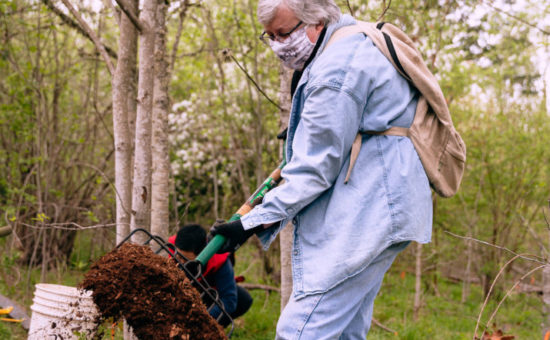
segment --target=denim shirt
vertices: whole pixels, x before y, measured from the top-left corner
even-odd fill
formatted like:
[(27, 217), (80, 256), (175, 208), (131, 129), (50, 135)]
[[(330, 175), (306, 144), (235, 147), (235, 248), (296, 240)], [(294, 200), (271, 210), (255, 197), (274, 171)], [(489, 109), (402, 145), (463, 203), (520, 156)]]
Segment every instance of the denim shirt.
[(316, 56), (303, 72), (292, 102), (287, 139), (287, 164), (282, 172), (284, 183), (270, 191), (259, 205), (241, 219), (245, 229), (274, 222), (282, 222), (260, 233), (259, 237), (266, 249), (274, 240), (279, 231), (291, 220), (295, 226), (292, 256), (293, 278), (293, 293), (296, 297), (325, 292), (349, 277), (358, 274), (379, 254), (390, 245), (404, 241), (430, 242), (432, 223), (432, 200), (428, 179), (412, 143), (407, 137), (363, 135), (361, 149), (348, 183), (344, 184), (352, 144), (359, 131), (383, 131), (393, 126), (408, 127), (412, 124), (419, 94), (395, 69), (369, 38), (362, 34), (356, 34), (337, 41), (323, 51), (324, 47), (336, 29), (356, 23), (351, 16), (343, 15), (337, 23), (329, 25), (323, 41)]

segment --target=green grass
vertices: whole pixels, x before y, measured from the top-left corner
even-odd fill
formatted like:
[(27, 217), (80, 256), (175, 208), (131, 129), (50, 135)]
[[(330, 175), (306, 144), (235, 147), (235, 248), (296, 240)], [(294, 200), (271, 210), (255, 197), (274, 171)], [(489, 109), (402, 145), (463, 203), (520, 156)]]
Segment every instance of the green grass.
[[(465, 303), (460, 303), (462, 285), (448, 282), (440, 279), (437, 288), (441, 296), (426, 293), (423, 297), (423, 305), (417, 321), (413, 320), (414, 280), (413, 275), (406, 275), (404, 280), (395, 269), (387, 274), (382, 288), (375, 302), (374, 317), (386, 327), (396, 331), (397, 335), (391, 333), (373, 325), (368, 340), (387, 339), (402, 339), (406, 340), (423, 339), (472, 339), (476, 324), (483, 302), (483, 298), (480, 287), (472, 286), (471, 294)], [(542, 303), (540, 299), (533, 295), (518, 294), (514, 293), (506, 299), (499, 309), (488, 330), (492, 332), (493, 324), (507, 334), (515, 335), (517, 339), (540, 339), (540, 326), (543, 322)], [(478, 334), (482, 332), (486, 323), (498, 304), (498, 301), (490, 300), (483, 313), (479, 327)]]
[[(450, 340), (472, 339), (477, 319), (484, 300), (479, 286), (472, 285), (470, 295), (466, 303), (460, 303), (462, 286), (439, 277), (437, 286), (438, 296), (434, 294), (433, 285), (425, 286), (431, 278), (425, 276), (423, 303), (418, 320), (414, 320), (413, 312), (414, 290), (414, 276), (408, 272), (404, 277), (400, 275), (407, 263), (401, 259), (386, 276), (381, 290), (375, 302), (374, 316), (382, 325), (397, 332), (397, 335), (373, 324), (367, 339), (372, 340), (392, 339), (417, 340), (433, 339)], [(541, 298), (533, 294), (521, 294), (514, 292), (504, 301), (492, 323), (507, 334), (515, 335), (517, 339), (541, 339), (540, 329), (544, 321)], [(235, 328), (232, 339), (241, 340), (254, 340), (273, 339), (280, 308), (279, 294), (273, 292), (267, 293), (262, 290), (251, 290), (254, 301), (250, 311), (235, 321)], [(39, 268), (30, 271), (16, 264), (17, 253), (9, 254), (4, 253), (0, 258), (0, 293), (9, 297), (28, 308), (32, 303), (33, 285), (41, 280)], [(247, 245), (237, 253), (236, 275), (245, 275), (246, 282), (276, 285), (264, 272), (259, 251), (251, 245)], [(50, 271), (46, 277), (46, 282), (75, 286), (81, 279), (89, 265), (84, 251), (73, 257), (71, 266), (62, 271)], [(19, 324), (0, 322), (0, 339), (26, 339), (26, 333)], [(479, 335), (500, 300), (493, 299), (486, 307), (481, 319)], [(107, 330), (103, 339), (110, 339), (110, 330)], [(121, 332), (117, 330), (115, 339), (122, 339)], [(504, 286), (508, 289), (514, 282), (507, 282)], [(88, 244), (84, 242), (80, 245), (87, 249)]]
[(275, 335), (275, 329), (280, 307), (280, 295), (277, 293), (270, 293), (268, 294), (262, 291), (255, 290), (251, 292), (254, 300), (252, 307), (245, 315), (235, 321), (235, 328), (232, 339), (241, 340), (249, 339), (260, 340), (274, 339)]

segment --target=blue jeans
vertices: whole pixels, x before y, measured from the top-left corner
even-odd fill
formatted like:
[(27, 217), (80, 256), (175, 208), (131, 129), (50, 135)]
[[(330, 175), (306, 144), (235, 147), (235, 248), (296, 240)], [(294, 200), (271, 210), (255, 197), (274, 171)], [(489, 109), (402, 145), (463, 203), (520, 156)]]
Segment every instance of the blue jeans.
[(278, 322), (276, 340), (320, 340), (324, 339), (361, 340), (365, 339), (370, 327), (372, 316), (374, 300), (381, 286), (384, 275), (390, 267), (396, 257), (411, 242), (406, 242), (395, 244), (387, 248), (379, 255), (360, 273), (347, 279), (333, 288), (324, 293), (309, 295), (296, 300), (292, 295)]

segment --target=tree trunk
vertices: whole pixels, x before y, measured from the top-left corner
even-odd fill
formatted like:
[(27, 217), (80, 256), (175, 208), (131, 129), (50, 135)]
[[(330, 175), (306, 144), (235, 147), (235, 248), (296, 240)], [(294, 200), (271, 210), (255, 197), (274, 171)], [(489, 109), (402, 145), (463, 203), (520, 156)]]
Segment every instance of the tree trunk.
[[(470, 282), (471, 270), (471, 266), (473, 255), (473, 244), (471, 240), (468, 240), (467, 242), (466, 265), (463, 282), (461, 302), (464, 303), (466, 302), (468, 297), (470, 293)], [(468, 237), (472, 237), (472, 235), (471, 230), (468, 234)]]
[(419, 313), (421, 306), (421, 297), (422, 293), (421, 289), (422, 275), (422, 244), (417, 243), (416, 252), (416, 257), (415, 280), (415, 285), (414, 308), (414, 320), (418, 320)]
[(543, 281), (543, 299), (544, 305), (543, 310), (544, 316), (543, 327), (543, 335), (550, 331), (550, 265), (546, 265), (542, 271)]
[[(292, 275), (291, 254), (293, 239), (294, 227), (291, 222), (280, 232), (280, 247), (281, 269), (281, 312), (288, 302), (292, 291)], [(292, 70), (286, 68), (281, 65), (280, 68), (280, 79), (279, 102), (282, 109), (280, 113), (280, 122), (281, 130), (285, 129), (288, 125), (291, 101), (290, 94), (290, 84), (292, 76)], [(281, 149), (283, 155), (285, 151)]]
[[(142, 31), (140, 35), (138, 52), (139, 56), (138, 100), (136, 122), (133, 183), (132, 200), (131, 230), (142, 228), (150, 231), (151, 211), (151, 193), (152, 137), (152, 116), (154, 81), (155, 20), (157, 0), (145, 0), (139, 18), (142, 25)], [(142, 234), (137, 234), (131, 240), (136, 243), (144, 243), (144, 238)]]
[(151, 222), (151, 230), (152, 234), (157, 235), (166, 240), (168, 236), (169, 222), (170, 163), (169, 159), (168, 134), (168, 120), (169, 100), (168, 91), (170, 75), (166, 53), (166, 19), (167, 5), (164, 0), (158, 0), (156, 22), (155, 53), (155, 73), (154, 88), (153, 111), (153, 125), (152, 162), (153, 166), (152, 181)]
[[(129, 234), (130, 230), (132, 199), (132, 161), (133, 143), (130, 122), (130, 117), (135, 116), (136, 99), (133, 82), (134, 82), (137, 57), (137, 30), (127, 16), (122, 12), (120, 20), (120, 34), (118, 42), (118, 58), (112, 84), (114, 141), (115, 147), (115, 178), (116, 200), (116, 244), (120, 242)], [(138, 0), (127, 1), (133, 12), (137, 13)]]

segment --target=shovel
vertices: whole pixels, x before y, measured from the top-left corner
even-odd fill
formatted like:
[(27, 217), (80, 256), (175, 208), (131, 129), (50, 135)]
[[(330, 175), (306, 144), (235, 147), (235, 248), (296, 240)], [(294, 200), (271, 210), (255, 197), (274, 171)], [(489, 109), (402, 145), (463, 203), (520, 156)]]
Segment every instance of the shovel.
[[(282, 168), (287, 164), (284, 160), (264, 181), (250, 197), (227, 222), (229, 222), (237, 220), (252, 210), (257, 205), (261, 203), (266, 193), (277, 186), (281, 179), (281, 174)], [(196, 258), (195, 261), (204, 267), (213, 255), (222, 247), (226, 240), (225, 236), (217, 234), (212, 239)]]

